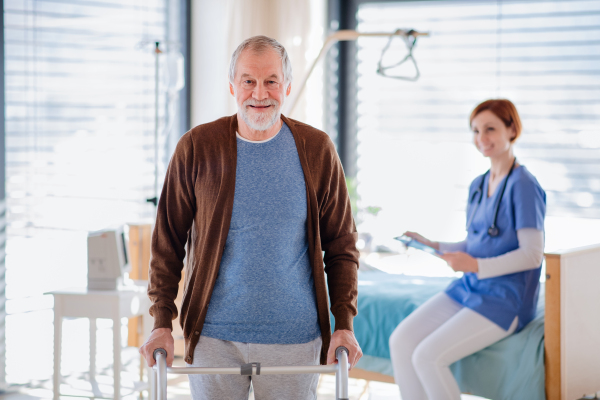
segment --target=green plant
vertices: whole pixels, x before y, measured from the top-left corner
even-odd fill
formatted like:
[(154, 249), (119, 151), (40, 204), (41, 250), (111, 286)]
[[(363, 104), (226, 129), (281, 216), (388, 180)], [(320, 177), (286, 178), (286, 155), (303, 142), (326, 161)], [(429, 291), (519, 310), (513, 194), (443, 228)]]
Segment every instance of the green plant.
[(364, 215), (370, 215), (377, 216), (382, 209), (381, 207), (377, 206), (359, 206), (360, 196), (358, 193), (358, 182), (356, 178), (346, 177), (346, 183), (351, 204), (353, 216), (357, 225), (361, 223)]

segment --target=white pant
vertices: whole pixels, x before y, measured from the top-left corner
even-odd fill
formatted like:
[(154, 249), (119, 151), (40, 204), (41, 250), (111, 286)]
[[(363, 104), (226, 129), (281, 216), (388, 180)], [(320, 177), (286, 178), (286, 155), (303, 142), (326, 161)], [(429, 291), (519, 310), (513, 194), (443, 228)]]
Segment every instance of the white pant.
[(402, 400), (460, 400), (460, 389), (449, 368), (451, 364), (492, 344), (512, 334), (517, 326), (518, 318), (514, 320), (509, 330), (505, 331), (497, 325), (474, 311), (461, 305), (450, 298), (444, 293), (440, 293), (429, 300), (403, 320), (391, 335), (389, 342), (395, 380), (400, 388)]

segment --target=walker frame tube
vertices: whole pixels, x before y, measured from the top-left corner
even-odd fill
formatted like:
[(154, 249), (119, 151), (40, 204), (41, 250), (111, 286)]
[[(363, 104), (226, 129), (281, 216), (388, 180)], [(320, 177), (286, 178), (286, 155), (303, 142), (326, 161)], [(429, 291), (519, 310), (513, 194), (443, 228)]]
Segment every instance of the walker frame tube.
[[(349, 367), (348, 358), (348, 351), (345, 347), (341, 346), (336, 349), (336, 354), (337, 364), (321, 366), (285, 366), (263, 367), (253, 364), (251, 368), (251, 374), (246, 375), (269, 375), (292, 374), (323, 373), (335, 373), (336, 389), (336, 400), (348, 400), (348, 371)], [(166, 400), (167, 396), (167, 374), (215, 374), (238, 375), (242, 374), (242, 367), (219, 368), (201, 367), (167, 367), (166, 360), (167, 354), (165, 350), (161, 348), (155, 350), (153, 354), (156, 363), (152, 369), (151, 389), (156, 395), (155, 397), (152, 392), (150, 398), (157, 400)]]

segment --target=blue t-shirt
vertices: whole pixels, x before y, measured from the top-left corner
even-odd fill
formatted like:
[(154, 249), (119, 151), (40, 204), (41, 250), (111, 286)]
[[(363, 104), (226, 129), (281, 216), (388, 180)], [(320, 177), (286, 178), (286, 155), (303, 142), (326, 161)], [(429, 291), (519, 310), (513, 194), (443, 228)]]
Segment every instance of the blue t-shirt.
[[(467, 215), (472, 221), (468, 229), (466, 253), (476, 258), (487, 258), (499, 256), (518, 248), (517, 230), (524, 228), (534, 228), (543, 232), (546, 207), (546, 195), (534, 176), (522, 165), (514, 169), (507, 182), (506, 189), (501, 200), (496, 225), (499, 230), (499, 236), (491, 237), (488, 233), (488, 228), (492, 225), (494, 211), (504, 181), (500, 182), (492, 196), (487, 197), (489, 174), (480, 176), (473, 181), (470, 187)], [(535, 269), (479, 280), (476, 273), (465, 273), (463, 277), (451, 283), (445, 291), (452, 299), (484, 316), (507, 331), (515, 317), (518, 316), (517, 332), (533, 319), (537, 304), (541, 266)], [(481, 203), (478, 204), (480, 193), (476, 193), (482, 179), (484, 180)]]
[(276, 137), (264, 142), (249, 142), (238, 138), (235, 192), (231, 222), (215, 286), (213, 290), (202, 333), (206, 336), (229, 341), (268, 344), (296, 344), (309, 342), (320, 336), (314, 282), (308, 251), (306, 185), (293, 135), (284, 123)]

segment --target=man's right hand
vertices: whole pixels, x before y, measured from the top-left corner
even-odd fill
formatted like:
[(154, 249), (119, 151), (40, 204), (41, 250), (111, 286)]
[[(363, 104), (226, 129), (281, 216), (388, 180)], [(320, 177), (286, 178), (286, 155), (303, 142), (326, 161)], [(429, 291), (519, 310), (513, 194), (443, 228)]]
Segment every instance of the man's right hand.
[(172, 334), (171, 329), (167, 328), (155, 328), (145, 343), (139, 350), (140, 354), (144, 357), (149, 367), (155, 366), (156, 362), (153, 356), (154, 351), (159, 348), (165, 349), (167, 353), (167, 366), (171, 367), (174, 360), (174, 340)]

